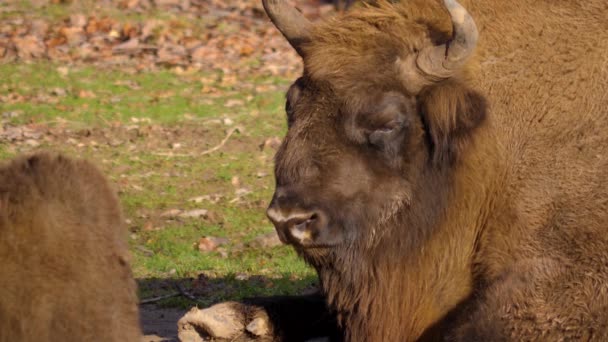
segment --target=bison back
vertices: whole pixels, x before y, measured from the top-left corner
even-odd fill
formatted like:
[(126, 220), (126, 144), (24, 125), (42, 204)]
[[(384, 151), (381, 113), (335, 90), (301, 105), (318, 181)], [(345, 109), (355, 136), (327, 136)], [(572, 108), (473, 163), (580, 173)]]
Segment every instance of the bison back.
[(43, 153), (15, 159), (0, 168), (0, 290), (0, 341), (137, 341), (140, 335), (137, 306), (136, 287), (129, 265), (129, 258), (118, 200), (102, 174), (89, 162), (71, 159), (58, 155)]

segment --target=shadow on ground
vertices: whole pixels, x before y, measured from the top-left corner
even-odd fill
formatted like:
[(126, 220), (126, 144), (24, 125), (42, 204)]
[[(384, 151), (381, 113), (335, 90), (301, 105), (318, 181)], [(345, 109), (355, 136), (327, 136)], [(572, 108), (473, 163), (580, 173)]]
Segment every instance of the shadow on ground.
[(318, 282), (316, 277), (308, 277), (301, 279), (294, 279), (287, 276), (278, 277), (233, 275), (229, 275), (225, 277), (211, 278), (202, 274), (195, 278), (153, 278), (137, 279), (140, 299), (140, 318), (145, 342), (177, 341), (177, 321), (192, 307), (204, 308), (219, 302), (230, 300), (239, 300), (249, 297), (304, 294), (316, 291)]

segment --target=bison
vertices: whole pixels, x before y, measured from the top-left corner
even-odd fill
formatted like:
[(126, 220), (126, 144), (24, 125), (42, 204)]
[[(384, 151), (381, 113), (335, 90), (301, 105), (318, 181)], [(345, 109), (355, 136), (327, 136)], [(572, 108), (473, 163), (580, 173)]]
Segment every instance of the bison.
[(63, 156), (49, 153), (39, 153), (29, 156), (23, 156), (0, 166), (0, 290), (0, 342), (67, 341), (139, 341), (141, 337), (137, 305), (136, 286), (131, 274), (129, 259), (119, 204), (113, 190), (99, 170), (87, 161), (70, 159)]
[(356, 1), (354, 0), (333, 0), (331, 1), (333, 4), (334, 8), (338, 11), (345, 11), (349, 9), (353, 4)]
[[(376, 3), (377, 0), (363, 0), (359, 1), (355, 0), (332, 0), (334, 7), (337, 11), (345, 11), (349, 9), (357, 2), (363, 3), (372, 4)], [(389, 1), (393, 2), (397, 2), (400, 0), (386, 0)]]
[(608, 3), (604, 0), (573, 1), (517, 0), (461, 1), (405, 0), (396, 5), (384, 0), (313, 25), (282, 0), (262, 0), (268, 16), (303, 59), (303, 75), (288, 89), (286, 105), (288, 132), (275, 157), (276, 190), (267, 212), (282, 241), (291, 245), (318, 273), (321, 291), (318, 296), (255, 299), (233, 305), (231, 310), (241, 312), (245, 324), (263, 312), (270, 320), (275, 338), (291, 341), (326, 335), (344, 341), (403, 341), (426, 340), (469, 341), (608, 340), (608, 38)]

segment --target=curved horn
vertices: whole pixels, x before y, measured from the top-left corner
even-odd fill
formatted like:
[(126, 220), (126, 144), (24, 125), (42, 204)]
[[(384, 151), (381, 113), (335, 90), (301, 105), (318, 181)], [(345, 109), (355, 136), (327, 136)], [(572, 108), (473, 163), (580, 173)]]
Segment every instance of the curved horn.
[(451, 16), (453, 27), (453, 36), (451, 40), (445, 44), (424, 49), (419, 53), (416, 63), (419, 69), (424, 73), (432, 77), (443, 78), (447, 78), (453, 75), (458, 69), (464, 65), (468, 58), (472, 53), (477, 43), (478, 35), (477, 26), (468, 11), (455, 0), (444, 0), (444, 3)]
[(282, 0), (262, 0), (265, 11), (273, 23), (297, 52), (302, 56), (301, 45), (302, 43), (310, 40), (310, 33), (313, 25), (295, 8), (287, 4)]

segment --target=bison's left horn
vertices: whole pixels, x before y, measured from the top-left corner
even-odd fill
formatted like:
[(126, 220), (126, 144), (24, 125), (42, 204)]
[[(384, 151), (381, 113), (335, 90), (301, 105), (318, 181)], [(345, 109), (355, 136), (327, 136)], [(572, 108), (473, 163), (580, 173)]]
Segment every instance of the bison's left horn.
[(302, 43), (310, 40), (311, 31), (312, 27), (312, 23), (307, 19), (295, 8), (289, 5), (283, 0), (262, 0), (263, 5), (266, 12), (273, 23), (300, 55), (302, 55), (301, 45)]
[[(407, 79), (408, 87), (413, 91), (418, 91), (425, 85), (453, 76), (466, 62), (471, 55), (477, 44), (478, 34), (477, 26), (468, 11), (455, 0), (444, 0), (445, 5), (450, 14), (453, 27), (453, 34), (451, 39), (445, 44), (425, 48), (421, 50), (415, 59), (410, 59), (408, 65), (403, 65), (402, 71)], [(410, 64), (414, 61), (414, 65)]]

